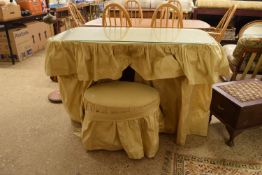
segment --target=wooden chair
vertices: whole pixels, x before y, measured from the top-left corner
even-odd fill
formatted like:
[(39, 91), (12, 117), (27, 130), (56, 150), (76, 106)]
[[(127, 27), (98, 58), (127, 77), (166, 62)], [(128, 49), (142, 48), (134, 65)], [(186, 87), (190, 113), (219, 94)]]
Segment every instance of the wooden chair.
[[(257, 25), (262, 25), (262, 20), (257, 20), (249, 23), (243, 26), (240, 30), (239, 35), (239, 39), (237, 43), (238, 44), (228, 44), (223, 46), (223, 48), (227, 56), (228, 61), (231, 69), (233, 73), (231, 77), (230, 78), (221, 77), (224, 81), (228, 81), (228, 78), (232, 81), (240, 79), (240, 80), (245, 79), (247, 74), (252, 74), (250, 78), (255, 78), (258, 74), (262, 74), (262, 39), (260, 36), (261, 33), (262, 35), (262, 31), (259, 31), (256, 30), (252, 32), (252, 28)], [(246, 30), (251, 30), (247, 33), (249, 34), (244, 34)], [(240, 74), (242, 76), (239, 78)], [(258, 36), (257, 37), (257, 33), (258, 31)]]
[(182, 18), (183, 18), (183, 11), (182, 6), (179, 0), (168, 0), (168, 2), (166, 2), (174, 5), (180, 10)]
[(256, 21), (252, 21), (244, 25), (240, 30), (238, 36), (240, 39), (242, 37), (244, 32), (249, 28), (256, 25), (262, 25), (262, 20), (254, 20)]
[(233, 80), (237, 80), (237, 75), (241, 74), (240, 80), (246, 79), (245, 78), (247, 74), (252, 74), (250, 78), (255, 78), (257, 74), (261, 74), (262, 72), (262, 38), (241, 38), (238, 42), (236, 47), (234, 50), (232, 59), (229, 59), (230, 66), (233, 73), (233, 74), (230, 80), (233, 81)]
[(68, 8), (71, 15), (73, 19), (74, 23), (76, 27), (83, 26), (81, 25), (85, 24), (85, 21), (82, 15), (75, 4), (70, 2), (69, 4), (68, 2)]
[[(128, 13), (125, 8), (121, 5), (117, 3), (109, 3), (105, 8), (103, 12), (102, 21), (102, 26), (105, 27), (118, 27), (116, 26), (123, 27), (132, 27), (132, 24)], [(118, 16), (117, 14), (118, 12)]]
[(139, 18), (141, 20), (139, 20), (140, 22), (143, 18), (143, 14), (141, 5), (139, 1), (137, 0), (126, 0), (125, 4), (125, 8), (126, 8), (129, 14), (130, 18), (135, 18), (135, 19)]
[(168, 2), (166, 2), (174, 5), (183, 13), (182, 5), (181, 4), (179, 0), (168, 0)]
[(231, 20), (234, 15), (235, 11), (236, 11), (237, 7), (238, 6), (234, 5), (233, 6), (229, 8), (223, 17), (220, 21), (218, 25), (214, 28), (210, 28), (210, 31), (208, 32), (211, 36), (215, 38), (217, 42), (221, 42), (222, 39), (227, 28), (229, 23), (230, 23)]
[[(162, 4), (158, 7), (156, 9), (153, 14), (151, 23), (151, 27), (153, 28), (158, 27), (162, 28), (163, 27), (172, 27), (183, 28), (183, 23), (182, 14), (179, 8), (173, 4), (169, 3), (166, 3)], [(175, 20), (177, 20), (177, 26), (175, 26)], [(157, 25), (158, 24), (160, 25)]]

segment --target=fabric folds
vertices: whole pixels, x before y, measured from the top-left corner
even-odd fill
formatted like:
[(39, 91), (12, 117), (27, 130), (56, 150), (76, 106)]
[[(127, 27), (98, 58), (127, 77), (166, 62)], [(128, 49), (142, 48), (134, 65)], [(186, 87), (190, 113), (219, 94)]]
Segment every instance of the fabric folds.
[[(226, 76), (230, 75), (230, 70), (228, 61), (221, 45), (215, 42), (211, 44), (191, 43), (130, 43), (113, 43), (109, 42), (103, 43), (96, 43), (73, 41), (66, 41), (62, 42), (50, 39), (48, 43), (46, 55), (46, 74), (52, 76), (59, 76), (59, 82), (63, 103), (68, 111), (71, 119), (80, 123), (86, 120), (84, 114), (85, 107), (83, 103), (83, 95), (86, 89), (96, 82), (106, 79), (114, 80), (119, 79), (122, 75), (123, 70), (129, 66), (139, 75), (143, 82), (148, 84), (157, 89), (160, 94), (160, 104), (163, 115), (164, 125), (160, 129), (164, 132), (177, 134), (177, 143), (183, 145), (186, 141), (186, 136), (190, 134), (207, 135), (209, 106), (211, 97), (211, 88), (212, 84), (218, 81), (218, 76), (222, 75)], [(113, 126), (117, 129), (117, 123)]]
[[(84, 117), (82, 123), (82, 143), (87, 150), (97, 150), (101, 149), (110, 150), (115, 150), (124, 149), (128, 155), (129, 158), (136, 159), (140, 159), (145, 156), (150, 157), (148, 158), (154, 157), (158, 149), (159, 143), (159, 128), (160, 112), (159, 108), (160, 100), (157, 91), (144, 85), (136, 83), (122, 82), (115, 82), (113, 83), (105, 83), (100, 86), (92, 87), (92, 92), (86, 91), (83, 100), (85, 111)], [(114, 102), (115, 95), (121, 91), (132, 94), (135, 98), (129, 98), (124, 96), (128, 102), (121, 107), (121, 106), (111, 103), (105, 105), (104, 101), (110, 99)], [(109, 94), (103, 98), (101, 98), (94, 103), (87, 97), (94, 96), (99, 96), (101, 92), (101, 89), (106, 91), (113, 86), (120, 83), (131, 87), (131, 91), (125, 91), (129, 89), (122, 86), (114, 89), (115, 93)], [(139, 91), (145, 91), (143, 90), (153, 91), (146, 94), (150, 100), (143, 101), (140, 105), (135, 104), (137, 97)], [(138, 86), (136, 88), (132, 85)]]
[(48, 50), (46, 57), (46, 73), (51, 76), (59, 76), (76, 74), (79, 81), (97, 81), (103, 79), (110, 79), (115, 80), (121, 77), (123, 70), (129, 66), (133, 68), (136, 72), (146, 80), (162, 79), (169, 78), (174, 78), (185, 75), (189, 80), (189, 84), (196, 84), (213, 83), (217, 81), (218, 74), (229, 74), (228, 63), (222, 50), (220, 45), (214, 44), (150, 44), (146, 43), (134, 44), (102, 43), (89, 43), (73, 41), (69, 42), (49, 41)]

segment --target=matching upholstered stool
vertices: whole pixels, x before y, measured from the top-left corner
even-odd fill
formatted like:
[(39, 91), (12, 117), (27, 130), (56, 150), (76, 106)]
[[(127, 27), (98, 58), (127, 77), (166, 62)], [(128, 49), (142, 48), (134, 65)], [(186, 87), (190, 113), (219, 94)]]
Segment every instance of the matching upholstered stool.
[(83, 101), (85, 109), (85, 113), (82, 125), (82, 140), (84, 147), (88, 150), (97, 150), (101, 149), (108, 150), (115, 150), (124, 149), (128, 155), (129, 158), (135, 159), (139, 159), (145, 156), (149, 157), (154, 157), (158, 149), (159, 143), (159, 123), (160, 109), (159, 111), (160, 98), (158, 92), (152, 87), (133, 82), (114, 81), (112, 82), (97, 84), (87, 89), (84, 94)]
[(234, 146), (234, 138), (244, 130), (253, 127), (257, 126), (262, 125), (262, 81), (256, 79), (247, 80), (237, 81), (222, 83), (218, 83), (213, 86), (212, 100), (210, 109), (211, 113), (217, 117), (222, 123), (224, 123), (230, 135), (230, 140), (226, 143), (230, 146)]

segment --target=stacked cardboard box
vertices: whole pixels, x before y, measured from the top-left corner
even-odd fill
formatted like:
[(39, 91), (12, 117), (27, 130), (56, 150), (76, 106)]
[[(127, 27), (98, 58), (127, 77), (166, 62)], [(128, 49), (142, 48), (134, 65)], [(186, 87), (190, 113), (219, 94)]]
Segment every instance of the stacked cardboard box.
[(53, 36), (53, 26), (51, 25), (46, 24), (42, 22), (35, 21), (33, 22), (27, 23), (25, 24), (29, 32), (31, 43), (32, 41), (32, 47), (33, 53), (37, 52), (39, 50), (44, 49), (48, 39), (51, 36)]
[[(15, 55), (16, 61), (21, 61), (26, 58), (32, 55), (32, 43), (30, 39), (29, 32), (27, 29), (28, 28), (17, 28), (9, 30), (9, 35), (13, 53)], [(0, 61), (11, 61), (11, 59), (9, 57), (10, 54), (8, 44), (6, 35), (5, 31), (1, 31), (0, 34)]]
[(0, 53), (1, 57), (4, 57), (5, 54), (5, 56), (9, 54), (9, 48), (7, 42), (6, 35), (4, 31), (1, 31), (0, 34)]
[(21, 18), (21, 13), (20, 6), (13, 3), (11, 3), (1, 6), (0, 7), (0, 21), (7, 21), (9, 20)]

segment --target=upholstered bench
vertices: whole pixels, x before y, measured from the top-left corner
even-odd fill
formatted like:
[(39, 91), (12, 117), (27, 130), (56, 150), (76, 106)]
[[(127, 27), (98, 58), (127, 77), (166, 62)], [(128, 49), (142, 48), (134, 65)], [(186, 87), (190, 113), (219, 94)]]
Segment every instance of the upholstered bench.
[(97, 84), (87, 89), (84, 94), (83, 101), (85, 112), (82, 124), (82, 143), (87, 150), (97, 150), (101, 149), (108, 150), (117, 150), (124, 149), (128, 155), (129, 158), (135, 159), (139, 159), (145, 156), (150, 157), (148, 158), (154, 157), (158, 149), (159, 141), (159, 120), (160, 112), (159, 108), (160, 102), (160, 98), (158, 93), (154, 88), (140, 83), (119, 81), (114, 81), (105, 83)]
[(234, 138), (244, 130), (248, 128), (254, 127), (262, 124), (262, 81), (255, 79), (251, 79), (247, 80), (237, 81), (222, 83), (218, 83), (213, 86), (212, 97), (210, 112), (211, 113), (210, 117), (213, 115), (217, 117), (224, 125), (225, 123), (226, 128), (230, 135), (230, 140), (226, 143), (230, 146), (234, 146)]
[(262, 17), (262, 12), (261, 14), (262, 6), (262, 2), (259, 0), (197, 0), (196, 3), (193, 16), (196, 20), (198, 15), (223, 15), (227, 9), (233, 5), (237, 5), (237, 10), (235, 14), (235, 16), (247, 16)]

